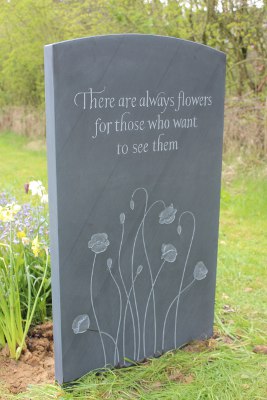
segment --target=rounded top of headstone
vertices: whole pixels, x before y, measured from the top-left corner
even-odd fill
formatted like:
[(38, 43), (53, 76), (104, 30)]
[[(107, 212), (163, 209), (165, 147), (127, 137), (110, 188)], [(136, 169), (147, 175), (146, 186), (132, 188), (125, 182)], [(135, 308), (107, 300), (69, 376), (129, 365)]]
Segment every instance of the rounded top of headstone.
[(188, 40), (174, 37), (172, 36), (168, 36), (148, 34), (132, 33), (128, 33), (124, 34), (116, 34), (100, 35), (78, 38), (49, 44), (45, 46), (60, 46), (69, 45), (80, 42), (85, 42), (92, 41), (96, 43), (102, 41), (124, 41), (124, 40), (136, 42), (140, 41), (151, 42), (160, 42), (162, 41), (177, 44), (184, 46), (199, 48), (206, 51), (220, 54), (225, 57), (225, 53), (206, 45)]

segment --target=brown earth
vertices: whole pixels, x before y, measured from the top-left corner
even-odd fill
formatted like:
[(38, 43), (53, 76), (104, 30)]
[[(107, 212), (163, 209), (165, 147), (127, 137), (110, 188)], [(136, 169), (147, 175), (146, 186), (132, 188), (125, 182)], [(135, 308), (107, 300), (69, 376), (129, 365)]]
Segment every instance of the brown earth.
[(29, 384), (50, 383), (54, 383), (54, 369), (53, 346), (53, 336), (52, 323), (49, 322), (44, 324), (36, 326), (31, 330), (26, 341), (27, 348), (23, 353), (19, 361), (16, 361), (9, 358), (7, 348), (2, 349), (0, 352), (0, 386), (13, 394), (25, 391)]

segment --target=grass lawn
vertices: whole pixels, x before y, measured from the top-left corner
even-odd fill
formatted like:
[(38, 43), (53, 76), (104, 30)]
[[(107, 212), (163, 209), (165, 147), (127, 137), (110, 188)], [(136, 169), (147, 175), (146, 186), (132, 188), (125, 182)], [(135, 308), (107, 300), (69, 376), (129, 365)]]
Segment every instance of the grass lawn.
[(23, 201), (27, 198), (23, 198), (24, 188), (24, 184), (32, 180), (41, 180), (47, 187), (47, 170), (45, 146), (45, 143), (42, 139), (38, 140), (34, 139), (30, 140), (22, 136), (8, 133), (0, 133), (0, 191), (7, 190)]
[[(267, 356), (266, 352), (267, 346), (267, 185), (267, 164), (256, 159), (228, 157), (224, 164), (223, 184), (222, 191), (216, 301), (215, 334), (210, 340), (193, 343), (184, 349), (168, 353), (158, 359), (149, 360), (145, 364), (118, 370), (109, 370), (103, 374), (91, 373), (70, 387), (63, 389), (56, 385), (30, 387), (27, 392), (16, 396), (3, 395), (7, 399), (89, 399), (135, 399), (176, 400), (180, 399), (191, 400), (203, 399), (218, 400), (246, 400), (267, 399)], [(0, 137), (0, 163), (1, 173), (0, 180), (1, 190), (11, 191), (22, 202), (26, 196), (23, 192), (23, 184), (32, 179), (41, 179), (46, 185), (46, 157), (45, 150), (38, 150), (24, 138), (2, 133)]]

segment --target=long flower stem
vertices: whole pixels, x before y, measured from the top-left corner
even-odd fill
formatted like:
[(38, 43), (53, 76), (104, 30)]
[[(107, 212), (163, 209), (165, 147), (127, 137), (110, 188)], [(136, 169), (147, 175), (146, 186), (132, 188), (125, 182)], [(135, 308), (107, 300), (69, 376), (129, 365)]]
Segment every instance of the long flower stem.
[[(135, 190), (131, 196), (132, 200), (137, 191), (142, 190), (144, 191), (145, 195), (145, 204), (144, 215), (140, 223), (135, 236), (132, 253), (131, 271), (132, 277), (132, 281), (133, 293), (134, 301), (136, 312), (137, 319), (138, 339), (138, 355), (139, 357), (140, 347), (141, 338), (140, 323), (139, 314), (136, 297), (134, 285), (134, 258), (136, 242), (138, 237), (139, 232), (141, 228), (144, 223), (144, 221), (147, 209), (148, 199), (148, 193), (146, 189), (142, 187), (136, 189)], [(137, 355), (134, 351), (134, 358), (135, 360)]]
[(174, 298), (170, 304), (166, 313), (163, 326), (162, 337), (162, 350), (164, 350), (165, 344), (165, 332), (167, 320), (169, 313), (173, 305), (180, 295), (181, 295), (192, 286), (195, 281), (195, 279), (189, 283), (181, 292), (180, 294), (178, 293)]
[[(136, 242), (140, 230), (142, 227), (142, 240), (150, 277), (152, 292), (153, 304), (154, 326), (154, 354), (156, 351), (156, 333), (157, 329), (156, 318), (156, 312), (155, 297), (153, 283), (153, 276), (151, 267), (150, 262), (147, 251), (145, 239), (145, 220), (148, 214), (154, 206), (159, 203), (163, 203), (164, 209), (166, 206), (164, 200), (158, 200), (151, 204), (148, 209), (148, 194), (146, 189), (141, 187), (135, 190), (132, 195), (132, 200), (137, 190), (142, 190), (145, 192), (146, 198), (145, 206), (144, 215), (139, 225), (135, 238), (133, 247), (132, 260), (132, 280), (133, 278), (134, 256)], [(133, 290), (135, 303), (137, 317), (138, 327), (138, 345), (137, 358), (138, 360), (140, 355), (141, 339), (141, 334), (139, 316), (135, 292), (134, 288)]]
[(12, 339), (12, 352), (15, 352), (16, 346), (16, 331), (14, 313), (14, 298), (16, 294), (15, 291), (13, 275), (14, 273), (13, 257), (12, 250), (12, 222), (10, 222), (10, 234), (9, 238), (10, 242), (10, 259), (9, 280), (10, 284), (9, 297), (9, 301), (10, 307), (9, 305), (10, 311), (10, 335)]
[(145, 339), (146, 333), (146, 324), (147, 312), (151, 295), (154, 293), (154, 287), (156, 283), (160, 273), (165, 263), (165, 260), (164, 260), (161, 265), (154, 280), (152, 284), (151, 290), (150, 290), (146, 305), (144, 317), (143, 332), (143, 346), (144, 356), (146, 356), (146, 343)]
[(24, 329), (24, 334), (21, 342), (16, 352), (16, 359), (18, 360), (19, 358), (24, 345), (26, 336), (27, 334), (34, 315), (35, 311), (40, 295), (42, 289), (45, 281), (48, 269), (48, 258), (49, 260), (48, 253), (47, 254), (46, 259), (46, 263), (44, 271), (42, 280), (37, 293), (29, 318), (26, 321), (26, 323)]
[[(151, 267), (146, 247), (144, 230), (145, 226), (145, 219), (153, 207), (157, 204), (163, 204), (164, 208), (166, 208), (165, 202), (162, 200), (158, 200), (154, 202), (153, 202), (148, 209), (145, 214), (143, 219), (142, 228), (142, 237), (145, 254), (149, 270), (151, 283), (153, 305), (154, 325), (154, 354), (156, 353), (157, 339), (157, 329), (156, 310), (155, 297), (153, 281), (153, 276)], [(142, 330), (145, 330), (144, 326)], [(138, 352), (138, 356), (139, 358), (139, 354)], [(143, 334), (144, 336), (144, 331)]]
[(181, 290), (181, 294), (180, 292), (181, 295), (185, 292), (193, 285), (196, 280), (197, 279), (193, 279), (187, 286), (182, 289), (184, 290)]
[(119, 333), (121, 321), (122, 311), (122, 298), (120, 288), (111, 270), (109, 270), (110, 272), (110, 274), (117, 288), (119, 294), (120, 302), (119, 320), (118, 325), (116, 337), (115, 347), (116, 345), (116, 347), (114, 355), (114, 364), (116, 364), (116, 348), (117, 350), (117, 359), (118, 363), (120, 361), (119, 357), (118, 346), (117, 348)]
[[(15, 358), (16, 345), (13, 341), (11, 326), (11, 321), (10, 308), (9, 297), (7, 298), (4, 293), (5, 292), (0, 290), (0, 309), (1, 313), (0, 324), (0, 329), (2, 330), (4, 337), (3, 346), (7, 342), (10, 352), (11, 358)], [(5, 260), (2, 256), (0, 259), (4, 265), (4, 269), (0, 270), (2, 280), (3, 278), (4, 287), (9, 289), (10, 285), (10, 275), (9, 277), (10, 269), (6, 264)], [(2, 243), (1, 242), (1, 246), (9, 247), (10, 246)]]
[(11, 346), (12, 350), (10, 352), (15, 359), (16, 357), (16, 346), (19, 345), (23, 337), (23, 330), (21, 313), (20, 300), (20, 293), (19, 289), (17, 272), (15, 260), (12, 248), (12, 221), (10, 221), (9, 252), (10, 250), (10, 268), (8, 273), (9, 277), (9, 299), (10, 321), (10, 325), (9, 323), (10, 328)]
[[(109, 338), (113, 343), (115, 347), (115, 355), (117, 352), (117, 357), (119, 361), (119, 353), (117, 344), (113, 337), (109, 334), (106, 332), (102, 331), (98, 333), (100, 333), (100, 334), (105, 336)], [(115, 362), (114, 363), (115, 365)]]
[(135, 275), (135, 276), (129, 292), (127, 295), (127, 300), (125, 308), (123, 323), (123, 333), (124, 331), (123, 338), (123, 349), (124, 359), (125, 357), (125, 334), (126, 318), (128, 306), (130, 305), (130, 300), (131, 292), (133, 291), (136, 278), (137, 278), (138, 274)]
[(183, 271), (181, 280), (178, 294), (177, 298), (175, 315), (175, 319), (174, 338), (174, 346), (176, 349), (177, 345), (177, 322), (179, 306), (180, 301), (180, 297), (183, 285), (186, 269), (193, 241), (195, 233), (195, 217), (193, 213), (189, 211), (185, 211), (180, 215), (178, 224), (180, 225), (181, 220), (183, 216), (187, 214), (191, 216), (193, 219), (193, 230), (190, 243), (189, 249), (186, 258)]
[[(119, 250), (118, 261), (118, 267), (120, 276), (125, 294), (128, 299), (128, 293), (126, 287), (121, 270), (121, 252), (124, 235), (124, 224), (122, 224), (122, 232)], [(134, 354), (136, 350), (136, 337), (135, 324), (133, 312), (131, 303), (129, 303), (129, 307), (131, 315), (133, 327), (133, 332), (134, 350)], [(123, 343), (125, 343), (125, 330), (123, 330)], [(125, 348), (123, 348), (123, 358), (125, 358)]]
[(90, 286), (91, 301), (93, 313), (95, 318), (96, 323), (98, 332), (99, 332), (101, 342), (103, 351), (105, 367), (107, 364), (105, 348), (101, 332), (98, 321), (96, 313), (94, 306), (93, 295), (93, 277), (95, 265), (96, 258), (96, 254), (95, 253), (94, 257), (92, 269), (91, 275)]

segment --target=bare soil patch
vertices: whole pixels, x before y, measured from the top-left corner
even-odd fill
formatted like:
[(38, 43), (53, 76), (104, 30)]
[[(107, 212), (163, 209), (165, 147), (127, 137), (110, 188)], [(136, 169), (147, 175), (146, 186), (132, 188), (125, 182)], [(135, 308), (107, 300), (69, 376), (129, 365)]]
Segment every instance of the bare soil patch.
[(14, 394), (25, 391), (29, 384), (52, 383), (54, 382), (54, 369), (53, 346), (53, 327), (51, 322), (50, 322), (34, 327), (30, 332), (26, 342), (27, 348), (23, 353), (19, 361), (11, 360), (8, 356), (8, 350), (5, 348), (0, 351), (0, 386), (2, 386), (8, 391)]

